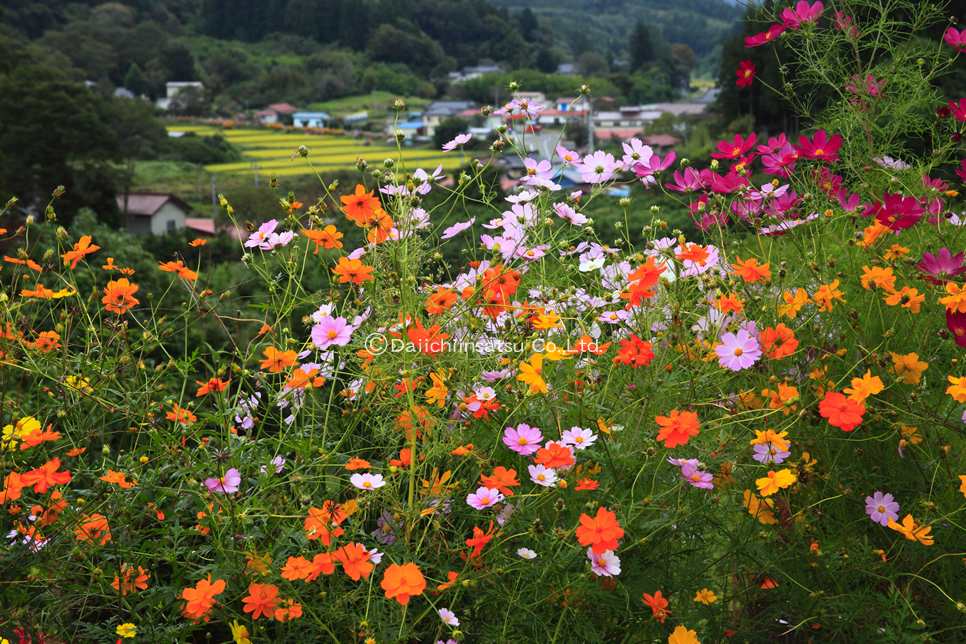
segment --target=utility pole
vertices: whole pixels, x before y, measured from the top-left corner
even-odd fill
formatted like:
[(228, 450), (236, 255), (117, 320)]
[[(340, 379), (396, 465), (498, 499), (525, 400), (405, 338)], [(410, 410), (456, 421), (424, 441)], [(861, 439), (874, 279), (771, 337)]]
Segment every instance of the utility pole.
[(211, 174), (211, 188), (212, 210), (212, 217), (214, 220), (217, 216), (217, 209), (218, 203), (216, 191), (216, 183), (215, 174), (213, 171)]
[(203, 186), (202, 179), (203, 175), (202, 166), (198, 164), (197, 169), (198, 197), (199, 207), (203, 202)]
[(377, 111), (377, 90), (373, 88), (373, 112), (376, 113)]
[(254, 184), (257, 188), (259, 185), (258, 164), (256, 161), (253, 165), (254, 169)]
[(593, 108), (591, 99), (588, 96), (588, 132), (589, 150), (589, 154), (593, 155), (595, 151), (594, 146), (594, 137)]

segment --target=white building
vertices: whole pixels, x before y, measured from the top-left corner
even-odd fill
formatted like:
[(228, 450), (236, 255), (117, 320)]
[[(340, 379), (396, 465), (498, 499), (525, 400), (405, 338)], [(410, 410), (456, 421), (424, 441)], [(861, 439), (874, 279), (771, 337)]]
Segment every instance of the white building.
[(166, 85), (166, 98), (159, 98), (156, 102), (156, 107), (162, 110), (168, 110), (173, 100), (183, 91), (189, 88), (193, 88), (199, 91), (205, 90), (202, 82), (168, 82)]
[(188, 204), (173, 194), (150, 192), (132, 192), (116, 194), (117, 204), (124, 218), (126, 230), (135, 236), (170, 234), (186, 226), (186, 218), (192, 209)]

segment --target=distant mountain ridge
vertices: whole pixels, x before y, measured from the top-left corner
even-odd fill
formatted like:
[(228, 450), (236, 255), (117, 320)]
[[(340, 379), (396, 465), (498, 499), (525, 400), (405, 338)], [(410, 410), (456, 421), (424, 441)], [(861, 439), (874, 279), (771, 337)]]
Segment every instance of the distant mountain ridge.
[(513, 14), (529, 7), (540, 21), (542, 27), (550, 29), (556, 37), (554, 44), (572, 53), (580, 53), (590, 48), (620, 56), (626, 52), (628, 39), (637, 21), (643, 21), (650, 29), (658, 32), (669, 42), (689, 45), (700, 59), (737, 31), (744, 9), (726, 0), (587, 0), (487, 0), (492, 6), (507, 7)]

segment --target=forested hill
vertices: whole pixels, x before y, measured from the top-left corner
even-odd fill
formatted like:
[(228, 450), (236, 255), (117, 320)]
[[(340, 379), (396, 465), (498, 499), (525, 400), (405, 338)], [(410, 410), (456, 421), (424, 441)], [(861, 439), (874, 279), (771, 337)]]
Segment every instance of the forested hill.
[(724, 0), (489, 0), (493, 5), (508, 7), (512, 13), (528, 7), (544, 24), (550, 24), (557, 39), (557, 45), (569, 49), (577, 54), (590, 48), (606, 49), (616, 55), (622, 55), (636, 22), (642, 21), (653, 31), (660, 33), (668, 42), (688, 45), (699, 58), (709, 53), (734, 33), (745, 9)]

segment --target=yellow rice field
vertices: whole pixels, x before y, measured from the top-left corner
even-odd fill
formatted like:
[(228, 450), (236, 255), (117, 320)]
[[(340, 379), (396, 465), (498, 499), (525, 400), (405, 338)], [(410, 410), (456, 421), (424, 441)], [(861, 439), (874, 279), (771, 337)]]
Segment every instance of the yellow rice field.
[[(387, 157), (399, 162), (400, 156), (395, 146), (377, 141), (333, 135), (308, 135), (301, 133), (287, 133), (261, 129), (255, 130), (227, 130), (201, 125), (168, 125), (167, 130), (189, 132), (198, 136), (222, 136), (242, 151), (244, 161), (204, 166), (206, 171), (217, 174), (254, 175), (256, 163), (260, 175), (294, 176), (314, 173), (306, 159), (293, 155), (300, 145), (304, 145), (310, 149), (309, 159), (318, 171), (354, 168), (358, 157), (364, 157), (371, 166), (380, 165)], [(421, 148), (404, 148), (404, 156), (408, 170), (417, 166), (432, 169), (441, 164), (448, 171), (460, 166), (460, 156), (456, 154), (445, 154), (437, 150)]]

